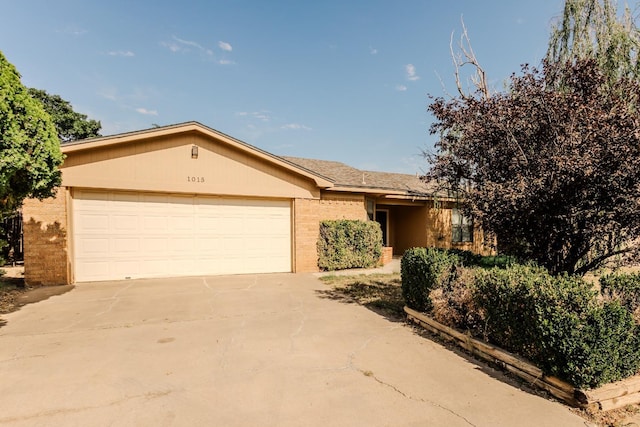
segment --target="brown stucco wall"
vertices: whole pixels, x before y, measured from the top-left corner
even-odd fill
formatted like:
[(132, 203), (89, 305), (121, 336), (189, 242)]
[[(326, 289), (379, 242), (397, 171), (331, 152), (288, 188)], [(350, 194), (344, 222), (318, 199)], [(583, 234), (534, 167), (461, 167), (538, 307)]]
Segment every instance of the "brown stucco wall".
[(429, 225), (427, 222), (426, 210), (426, 206), (394, 206), (389, 209), (391, 221), (392, 237), (391, 244), (395, 255), (402, 255), (408, 248), (426, 246), (426, 236)]
[(394, 255), (401, 255), (408, 249), (414, 247), (427, 247), (456, 248), (466, 250), (485, 255), (493, 253), (490, 245), (484, 242), (484, 235), (481, 228), (477, 226), (474, 227), (474, 241), (467, 243), (452, 243), (451, 211), (455, 204), (448, 202), (443, 202), (436, 208), (432, 202), (421, 202), (421, 204), (414, 203), (408, 204), (388, 205), (378, 204), (378, 208), (388, 210), (389, 214), (390, 228), (389, 227), (390, 241)]
[(317, 241), (319, 236), (319, 225), (321, 220), (352, 219), (367, 220), (366, 206), (363, 195), (333, 194), (322, 193), (322, 199), (294, 199), (294, 272), (311, 272), (318, 271)]
[[(121, 190), (207, 194), (224, 196), (290, 198), (319, 198), (319, 191), (313, 180), (292, 172), (258, 157), (249, 155), (212, 138), (196, 133), (188, 132), (183, 134), (159, 137), (154, 137), (125, 144), (115, 144), (89, 150), (68, 152), (62, 168), (62, 184), (67, 187)], [(192, 158), (191, 152), (193, 146), (198, 147), (198, 158)]]
[(67, 239), (67, 210), (66, 206), (67, 192), (66, 188), (62, 187), (58, 189), (56, 197), (43, 200), (29, 199), (25, 200), (23, 206), (23, 215), (25, 283), (36, 285), (61, 285), (71, 283), (67, 255), (68, 244)]

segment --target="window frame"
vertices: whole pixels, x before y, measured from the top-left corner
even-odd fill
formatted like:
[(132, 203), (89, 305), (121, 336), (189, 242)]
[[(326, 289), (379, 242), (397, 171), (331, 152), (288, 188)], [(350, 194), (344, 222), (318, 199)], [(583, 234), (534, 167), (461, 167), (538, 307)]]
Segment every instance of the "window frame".
[(474, 239), (474, 228), (472, 219), (463, 215), (461, 210), (457, 208), (452, 208), (451, 213), (451, 242), (455, 244), (473, 243)]

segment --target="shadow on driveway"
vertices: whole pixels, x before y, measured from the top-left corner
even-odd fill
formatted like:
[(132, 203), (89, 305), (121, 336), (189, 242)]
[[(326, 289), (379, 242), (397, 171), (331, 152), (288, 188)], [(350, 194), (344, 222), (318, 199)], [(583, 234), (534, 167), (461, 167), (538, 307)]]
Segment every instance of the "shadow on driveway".
[(321, 298), (328, 299), (348, 304), (357, 304), (361, 305), (392, 322), (404, 322), (406, 318), (403, 308), (404, 304), (400, 283), (400, 279), (393, 276), (389, 277), (361, 276), (353, 276), (355, 277), (333, 278), (323, 280), (329, 289), (316, 291)]

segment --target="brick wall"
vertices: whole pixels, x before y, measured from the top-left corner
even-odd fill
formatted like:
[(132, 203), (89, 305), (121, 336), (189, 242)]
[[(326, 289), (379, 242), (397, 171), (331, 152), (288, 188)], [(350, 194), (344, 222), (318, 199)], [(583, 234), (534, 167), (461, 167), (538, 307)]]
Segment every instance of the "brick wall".
[(295, 263), (294, 272), (313, 272), (318, 270), (317, 242), (319, 235), (319, 224), (321, 220), (354, 219), (366, 220), (367, 216), (364, 196), (358, 195), (344, 195), (322, 194), (321, 199), (294, 199), (294, 205)]
[(379, 264), (384, 265), (385, 265), (392, 261), (393, 257), (393, 247), (383, 247), (382, 249), (382, 253), (380, 259)]
[(23, 215), (25, 282), (28, 284), (55, 285), (70, 284), (70, 279), (67, 254), (67, 216), (66, 201), (67, 189), (62, 187), (58, 189), (56, 197), (43, 200), (31, 199), (25, 200), (23, 206)]
[(318, 270), (318, 261), (316, 244), (319, 233), (319, 207), (320, 201), (312, 199), (294, 199), (294, 251), (295, 261), (294, 272), (310, 272)]
[(367, 220), (367, 215), (364, 195), (334, 194), (328, 194), (324, 193), (321, 197), (319, 209), (320, 220), (356, 219), (363, 220)]

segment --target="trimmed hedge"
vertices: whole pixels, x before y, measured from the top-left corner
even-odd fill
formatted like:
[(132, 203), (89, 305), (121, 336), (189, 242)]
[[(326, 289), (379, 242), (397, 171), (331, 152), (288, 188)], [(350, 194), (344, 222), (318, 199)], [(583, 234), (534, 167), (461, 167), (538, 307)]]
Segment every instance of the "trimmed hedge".
[(534, 266), (517, 265), (504, 269), (493, 269), (476, 274), (474, 294), (477, 305), (483, 310), (485, 326), (484, 335), (490, 341), (504, 348), (524, 356), (538, 365), (546, 374), (560, 377), (579, 387), (595, 387), (633, 375), (640, 369), (640, 338), (638, 329), (630, 312), (617, 301), (602, 302), (591, 284), (576, 276), (551, 276), (546, 269)]
[(379, 223), (374, 221), (348, 220), (326, 220), (320, 222), (320, 235), (317, 245), (319, 259), (318, 264), (321, 270), (338, 270), (352, 268), (367, 268), (377, 265), (382, 253), (382, 232)]
[(430, 311), (433, 305), (430, 295), (431, 290), (439, 287), (442, 282), (450, 279), (453, 272), (454, 267), (462, 263), (459, 255), (448, 251), (436, 248), (412, 248), (405, 251), (401, 261), (401, 273), (402, 293), (408, 307), (420, 311)]
[[(567, 275), (553, 276), (543, 267), (516, 264), (500, 268), (463, 267), (461, 259), (455, 252), (434, 249), (415, 248), (408, 251), (402, 261), (402, 278), (403, 294), (409, 307), (430, 313), (440, 321), (445, 321), (451, 327), (468, 328), (477, 336), (527, 358), (540, 367), (545, 374), (560, 377), (578, 387), (595, 387), (633, 375), (640, 370), (640, 330), (631, 313), (640, 306), (640, 275), (606, 276), (600, 282), (606, 298), (602, 298), (595, 288), (580, 277)], [(438, 304), (433, 311), (433, 297)]]

